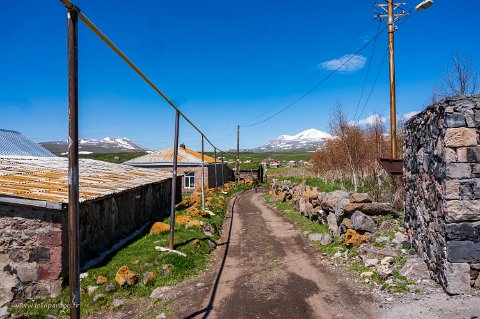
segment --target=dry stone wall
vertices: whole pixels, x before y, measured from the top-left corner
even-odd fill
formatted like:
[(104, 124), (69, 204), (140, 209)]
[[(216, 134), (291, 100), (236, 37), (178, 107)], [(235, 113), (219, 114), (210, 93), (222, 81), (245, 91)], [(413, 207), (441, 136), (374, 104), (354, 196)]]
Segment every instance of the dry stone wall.
[(480, 145), (479, 141), (480, 123), (480, 95), (448, 98), (430, 106), (406, 123), (405, 127), (404, 162), (405, 206), (405, 224), (415, 246), (427, 264), (433, 278), (442, 285), (447, 292), (452, 294), (471, 293), (471, 287), (480, 287), (479, 271), (480, 267)]
[[(387, 215), (399, 216), (399, 211), (398, 213), (390, 203), (373, 203), (367, 193), (352, 193), (340, 190), (332, 192), (323, 192), (314, 187), (311, 187), (303, 183), (296, 184), (287, 180), (285, 181), (274, 181), (271, 185), (270, 194), (274, 200), (291, 203), (300, 214), (312, 220), (317, 221), (322, 224), (328, 225), (330, 231), (329, 240), (333, 238), (343, 238), (347, 243), (350, 239), (352, 243), (359, 241), (367, 242), (376, 230), (374, 219), (376, 216)], [(328, 238), (323, 240), (328, 244)]]

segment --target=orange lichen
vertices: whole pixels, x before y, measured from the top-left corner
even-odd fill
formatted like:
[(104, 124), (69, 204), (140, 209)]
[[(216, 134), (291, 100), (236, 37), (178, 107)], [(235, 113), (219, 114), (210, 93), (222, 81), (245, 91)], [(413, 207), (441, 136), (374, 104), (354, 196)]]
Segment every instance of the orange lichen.
[(350, 246), (358, 246), (362, 244), (362, 243), (366, 243), (368, 242), (368, 238), (366, 236), (358, 234), (355, 230), (351, 229), (347, 229), (346, 233), (345, 234), (345, 240), (344, 238), (345, 244), (346, 244)]
[(126, 285), (131, 285), (135, 284), (138, 280), (138, 276), (133, 272), (129, 270), (127, 266), (122, 266), (117, 272), (115, 278), (116, 282), (121, 286)]
[(170, 231), (170, 225), (162, 222), (157, 222), (153, 224), (150, 230), (150, 235), (154, 235)]
[(175, 222), (178, 224), (187, 226), (186, 227), (186, 228), (195, 227), (199, 227), (201, 226), (201, 222), (189, 216), (184, 215), (180, 215), (175, 218)]

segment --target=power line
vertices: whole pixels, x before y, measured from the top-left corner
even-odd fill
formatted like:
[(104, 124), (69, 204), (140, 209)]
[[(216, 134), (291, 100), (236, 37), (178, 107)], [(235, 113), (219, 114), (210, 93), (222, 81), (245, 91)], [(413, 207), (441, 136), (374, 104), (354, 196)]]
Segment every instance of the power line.
[[(357, 33), (343, 46), (338, 50), (336, 52), (333, 56), (334, 57), (344, 50), (347, 47), (365, 31), (375, 20), (376, 19), (372, 19)], [(284, 103), (287, 98), (285, 97), (278, 102), (274, 104), (271, 108), (252, 119), (248, 121), (243, 123), (241, 126), (247, 127), (249, 126), (243, 126), (245, 125), (251, 122), (252, 122), (273, 110), (278, 106)], [(320, 68), (317, 68), (317, 69), (305, 78), (296, 88), (291, 91), (292, 93), (296, 91), (302, 87), (306, 83), (320, 72)], [(378, 28), (377, 31), (378, 33)]]
[(222, 150), (216, 147), (196, 125), (174, 104), (153, 82), (131, 61), (110, 39), (97, 27), (85, 16), (81, 10), (68, 0), (60, 0), (68, 10), (75, 10), (77, 13), (79, 18), (96, 34), (126, 63), (146, 82), (181, 116), (210, 144), (213, 148), (217, 149), (222, 152)]
[(265, 122), (273, 118), (283, 112), (297, 103), (307, 96), (312, 92), (319, 86), (325, 82), (336, 73), (347, 63), (356, 56), (362, 51), (373, 41), (389, 27), (387, 25), (379, 32), (367, 42), (358, 50), (351, 56), (347, 59), (337, 68), (331, 72), (322, 79), (315, 85), (302, 95), (292, 102), (281, 109), (277, 112), (270, 116), (264, 119), (253, 124), (244, 126), (245, 127), (251, 127)]
[[(370, 68), (372, 64), (373, 58), (377, 40), (377, 38), (376, 38), (373, 44), (372, 50), (369, 62), (367, 68), (366, 76), (365, 77), (362, 88), (360, 98), (359, 98), (355, 112), (354, 118), (356, 118), (357, 113), (360, 106), (361, 100), (362, 100), (366, 84), (366, 83), (368, 79)], [(379, 29), (381, 21), (379, 19), (377, 30), (377, 33)]]
[(381, 64), (374, 81), (371, 89), (366, 99), (363, 107), (361, 112), (359, 114), (357, 120), (356, 118), (356, 122), (358, 122), (364, 111), (366, 107), (373, 92), (377, 81), (379, 77), (380, 73), (382, 69), (388, 52), (388, 48), (387, 48), (382, 59), (382, 60)]

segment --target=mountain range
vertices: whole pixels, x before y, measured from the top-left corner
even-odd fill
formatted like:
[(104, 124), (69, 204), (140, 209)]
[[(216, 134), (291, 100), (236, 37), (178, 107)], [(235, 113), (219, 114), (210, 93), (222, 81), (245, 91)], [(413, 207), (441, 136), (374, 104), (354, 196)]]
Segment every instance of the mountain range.
[[(106, 153), (138, 152), (144, 152), (149, 151), (148, 149), (135, 143), (127, 138), (123, 137), (107, 137), (100, 139), (79, 139), (79, 154)], [(52, 141), (48, 142), (44, 142), (38, 143), (53, 153), (59, 155), (66, 155), (68, 150), (68, 145), (67, 141)]]
[(271, 140), (262, 146), (261, 146), (253, 150), (258, 152), (265, 151), (274, 151), (307, 150), (313, 150), (317, 149), (322, 146), (325, 141), (332, 138), (333, 136), (325, 132), (317, 130), (312, 128), (301, 132), (295, 135), (281, 135)]

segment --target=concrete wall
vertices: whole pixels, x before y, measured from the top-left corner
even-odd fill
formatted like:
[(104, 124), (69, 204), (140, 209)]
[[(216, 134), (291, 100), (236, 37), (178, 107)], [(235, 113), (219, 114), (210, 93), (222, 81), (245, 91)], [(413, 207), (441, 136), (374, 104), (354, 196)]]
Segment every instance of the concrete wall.
[[(60, 292), (62, 283), (68, 274), (67, 204), (60, 209), (44, 208), (25, 205), (0, 203), (0, 306), (14, 299), (21, 300), (47, 296), (57, 296)], [(157, 183), (154, 183), (80, 204), (80, 264), (85, 265), (88, 261), (99, 257), (124, 238), (134, 233), (147, 224), (165, 217), (169, 214), (171, 198), (171, 178)], [(178, 177), (176, 202), (181, 202), (181, 177)]]
[(470, 292), (472, 287), (480, 286), (479, 274), (480, 264), (480, 147), (479, 141), (480, 121), (480, 95), (476, 96), (449, 98), (432, 105), (406, 123), (406, 132), (404, 148), (405, 216), (405, 223), (420, 254), (427, 264), (433, 278), (443, 286), (447, 292), (453, 294)]

